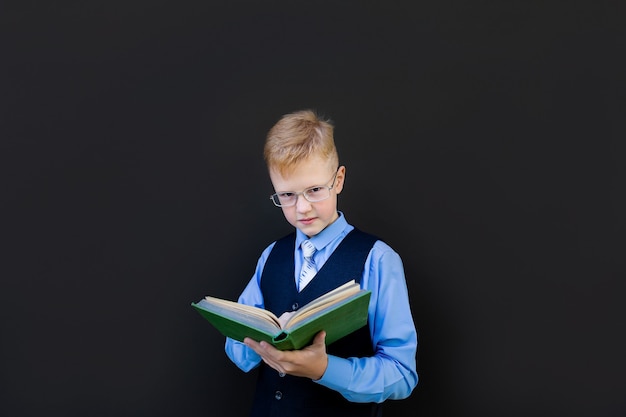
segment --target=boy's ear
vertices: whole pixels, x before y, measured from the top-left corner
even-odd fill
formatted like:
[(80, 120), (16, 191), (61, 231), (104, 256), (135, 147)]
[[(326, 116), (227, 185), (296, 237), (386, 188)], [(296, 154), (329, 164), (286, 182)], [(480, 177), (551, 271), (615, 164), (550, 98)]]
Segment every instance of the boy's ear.
[(339, 194), (342, 190), (344, 185), (346, 173), (346, 170), (345, 166), (340, 166), (337, 172), (336, 182), (335, 187), (336, 193)]

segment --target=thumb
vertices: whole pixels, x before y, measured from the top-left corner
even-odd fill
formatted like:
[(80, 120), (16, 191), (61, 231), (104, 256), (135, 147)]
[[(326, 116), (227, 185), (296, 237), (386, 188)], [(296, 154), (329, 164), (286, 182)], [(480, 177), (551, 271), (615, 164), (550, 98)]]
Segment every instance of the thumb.
[(325, 344), (326, 332), (322, 330), (316, 335), (314, 339), (313, 344)]

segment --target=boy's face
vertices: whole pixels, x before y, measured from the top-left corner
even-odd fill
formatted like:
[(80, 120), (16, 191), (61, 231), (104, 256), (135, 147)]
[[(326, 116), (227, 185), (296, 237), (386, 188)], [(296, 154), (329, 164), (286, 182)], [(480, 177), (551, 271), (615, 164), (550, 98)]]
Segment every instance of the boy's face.
[(289, 192), (300, 193), (309, 188), (317, 186), (332, 186), (329, 198), (316, 202), (310, 202), (304, 198), (303, 194), (299, 194), (295, 205), (281, 208), (285, 217), (288, 222), (309, 237), (316, 235), (338, 218), (337, 207), (337, 195), (342, 191), (345, 177), (345, 167), (341, 166), (337, 171), (327, 160), (319, 157), (312, 157), (300, 163), (288, 174), (281, 175), (277, 170), (270, 169), (270, 178), (276, 193)]

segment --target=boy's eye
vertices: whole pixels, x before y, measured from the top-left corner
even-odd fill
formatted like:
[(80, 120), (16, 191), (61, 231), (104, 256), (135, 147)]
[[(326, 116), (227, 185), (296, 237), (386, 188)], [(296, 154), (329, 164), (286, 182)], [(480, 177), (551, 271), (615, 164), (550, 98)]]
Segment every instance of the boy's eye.
[(319, 186), (320, 187), (314, 187), (310, 188), (305, 191), (308, 195), (310, 195), (318, 193), (322, 190), (323, 187)]
[(283, 198), (290, 198), (294, 196), (294, 193), (292, 192), (284, 192), (282, 193), (278, 193), (278, 197), (282, 199)]

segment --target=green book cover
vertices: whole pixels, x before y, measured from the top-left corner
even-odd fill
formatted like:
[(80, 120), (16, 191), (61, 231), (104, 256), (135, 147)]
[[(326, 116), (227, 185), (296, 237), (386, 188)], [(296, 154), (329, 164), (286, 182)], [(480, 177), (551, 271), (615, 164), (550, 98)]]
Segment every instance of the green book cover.
[(360, 289), (358, 284), (352, 281), (312, 301), (295, 312), (287, 313), (279, 318), (267, 310), (209, 296), (191, 305), (223, 335), (242, 342), (246, 336), (258, 341), (264, 340), (281, 350), (293, 350), (300, 349), (310, 344), (317, 333), (322, 330), (326, 330), (326, 345), (330, 344), (339, 339), (366, 325), (371, 291)]

